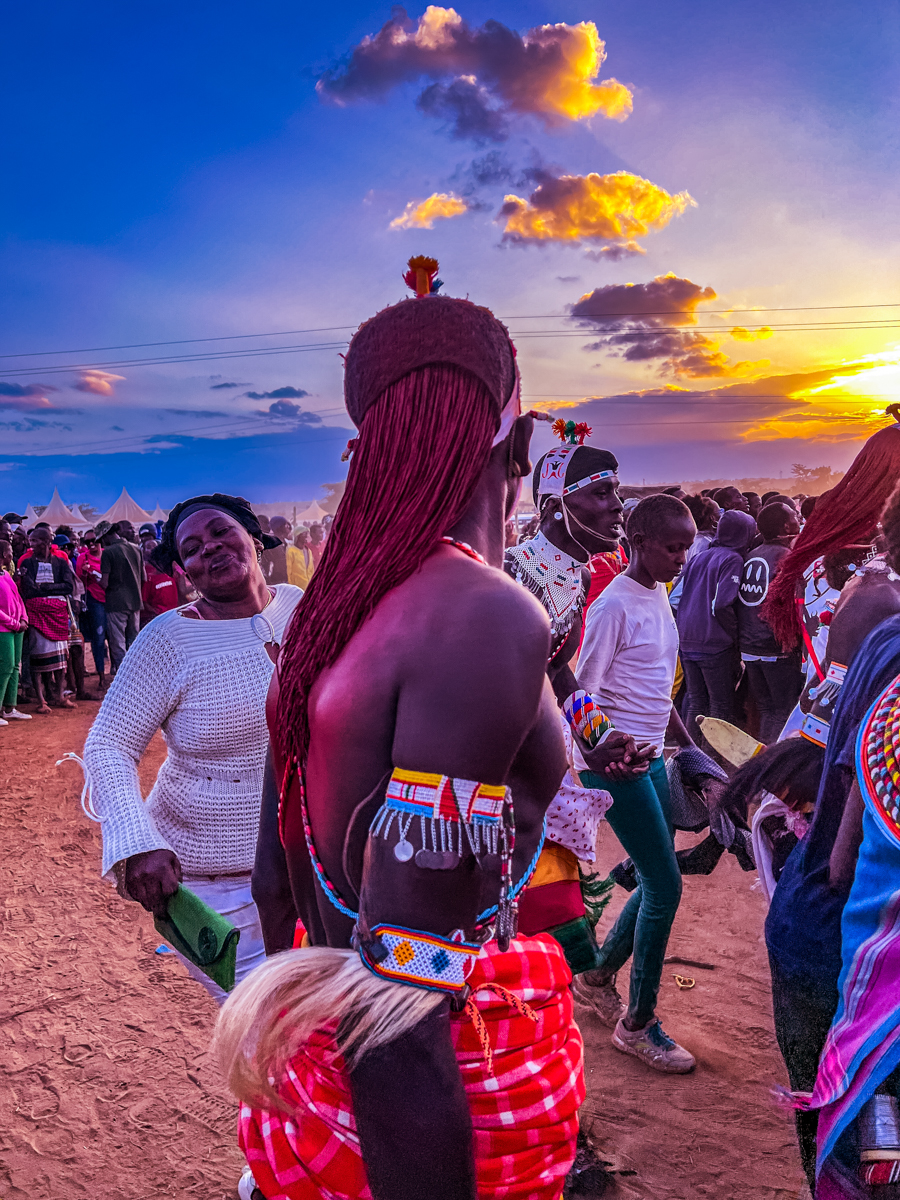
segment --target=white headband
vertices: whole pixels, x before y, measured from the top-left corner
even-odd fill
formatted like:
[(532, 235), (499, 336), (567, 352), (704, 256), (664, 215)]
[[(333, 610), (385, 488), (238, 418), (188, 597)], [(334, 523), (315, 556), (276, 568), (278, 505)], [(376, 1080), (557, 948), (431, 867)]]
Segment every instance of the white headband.
[(582, 478), (566, 487), (565, 482), (566, 470), (570, 456), (582, 447), (578, 445), (564, 444), (550, 450), (543, 460), (538, 488), (538, 499), (544, 496), (562, 497), (598, 481), (616, 476), (616, 472), (612, 470), (599, 471)]

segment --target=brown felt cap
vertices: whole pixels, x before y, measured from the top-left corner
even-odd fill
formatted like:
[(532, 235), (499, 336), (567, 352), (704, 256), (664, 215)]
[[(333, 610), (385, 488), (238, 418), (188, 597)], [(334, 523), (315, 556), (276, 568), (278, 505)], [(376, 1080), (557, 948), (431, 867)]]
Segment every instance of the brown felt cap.
[(450, 364), (469, 370), (483, 382), (494, 400), (498, 416), (512, 393), (515, 381), (514, 350), (507, 330), (489, 310), (465, 300), (449, 297), (432, 296), (421, 299), (408, 299), (382, 311), (361, 326), (351, 341), (345, 362), (344, 394), (347, 411), (358, 428), (368, 408), (389, 386), (416, 369), (427, 365)]

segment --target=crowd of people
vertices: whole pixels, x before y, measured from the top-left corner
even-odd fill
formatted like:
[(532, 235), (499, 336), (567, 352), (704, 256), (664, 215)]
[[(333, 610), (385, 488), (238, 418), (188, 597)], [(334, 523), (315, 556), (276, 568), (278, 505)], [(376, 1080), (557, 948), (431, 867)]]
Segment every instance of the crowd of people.
[[(53, 528), (41, 520), (27, 527), (23, 516), (9, 511), (0, 520), (0, 725), (31, 719), (33, 714), (20, 709), (34, 704), (37, 715), (50, 715), (52, 708), (74, 708), (77, 701), (100, 701), (140, 630), (157, 617), (198, 597), (191, 582), (179, 564), (164, 572), (153, 560), (163, 523), (145, 522), (136, 531), (132, 521), (102, 522), (79, 532), (64, 524)], [(285, 517), (271, 518), (279, 533), (275, 549), (266, 552), (264, 570), (268, 581), (306, 587), (321, 555), (329, 521), (293, 528)], [(96, 675), (96, 692), (89, 691), (85, 680)], [(259, 516), (268, 529), (269, 518)]]
[[(615, 453), (587, 443), (588, 427), (556, 420), (557, 445), (532, 467), (528, 451), (537, 412), (522, 412), (516, 356), (507, 332), (488, 310), (432, 292), (435, 262), (409, 271), (418, 297), (385, 309), (356, 332), (345, 360), (345, 404), (357, 429), (345, 493), (327, 536), (256, 516), (246, 501), (221, 493), (186, 498), (141, 548), (127, 529), (95, 529), (73, 563), (69, 536), (37, 528), (2, 560), (17, 567), (18, 587), (1, 592), (11, 649), (28, 624), (31, 679), (61, 677), (77, 620), (62, 617), (80, 577), (97, 611), (86, 637), (105, 627), (114, 675), (83, 750), (93, 814), (102, 825), (104, 875), (164, 924), (187, 893), (241, 937), (176, 939), (186, 967), (220, 1004), (215, 1050), (240, 1105), (241, 1200), (399, 1200), (602, 1196), (611, 1180), (578, 1125), (585, 1089), (581, 1023), (606, 1024), (615, 1048), (658, 1072), (690, 1074), (696, 1055), (663, 1028), (658, 1006), (663, 963), (685, 876), (712, 871), (726, 852), (761, 877), (776, 1029), (797, 1116), (799, 1159), (817, 1199), (891, 1197), (900, 1182), (900, 1119), (898, 1115), (900, 906), (900, 424), (875, 432), (839, 485), (820, 497), (742, 494), (735, 486), (688, 497), (678, 488), (622, 502)], [(607, 820), (627, 856), (605, 880), (592, 870), (600, 821)], [(158, 729), (169, 753), (145, 802), (138, 781), (138, 761)], [(526, 478), (537, 515), (522, 535), (512, 519)], [(631, 894), (610, 927), (601, 914), (614, 886)], [(137, 628), (150, 586), (165, 606)], [(44, 682), (39, 697), (66, 704), (65, 687)], [(705, 836), (676, 852), (676, 830)], [(627, 997), (616, 976), (631, 961)]]

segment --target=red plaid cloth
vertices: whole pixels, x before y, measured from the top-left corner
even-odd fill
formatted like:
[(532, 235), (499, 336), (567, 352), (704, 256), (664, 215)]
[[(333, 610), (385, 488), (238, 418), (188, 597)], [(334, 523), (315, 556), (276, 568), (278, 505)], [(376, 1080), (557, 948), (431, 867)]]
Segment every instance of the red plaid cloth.
[(69, 610), (66, 600), (62, 597), (34, 597), (25, 601), (29, 624), (49, 641), (65, 642), (69, 641)]
[[(454, 1015), (450, 1027), (472, 1115), (478, 1194), (484, 1200), (558, 1200), (575, 1154), (578, 1109), (585, 1096), (582, 1039), (573, 1018), (569, 970), (559, 944), (547, 934), (513, 940), (507, 953), (500, 954), (495, 941), (483, 948), (469, 981), (493, 1048), (493, 1075), (488, 1071), (477, 1030), (465, 1014)], [(317, 1032), (294, 1059), (279, 1093), (297, 1115), (293, 1121), (280, 1113), (241, 1107), (238, 1139), (265, 1200), (371, 1200), (354, 1121), (343, 1060), (336, 1050), (332, 1029)], [(478, 989), (486, 983), (500, 984), (525, 1002), (539, 1018), (536, 1023), (493, 992)]]

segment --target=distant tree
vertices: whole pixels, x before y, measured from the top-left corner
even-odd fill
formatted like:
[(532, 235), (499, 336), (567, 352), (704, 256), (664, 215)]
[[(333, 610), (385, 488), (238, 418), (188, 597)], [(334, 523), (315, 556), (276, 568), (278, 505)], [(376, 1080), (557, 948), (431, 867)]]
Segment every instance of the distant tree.
[(821, 484), (832, 477), (832, 468), (826, 464), (816, 467), (809, 467), (800, 463), (794, 463), (791, 468), (791, 472), (797, 481), (806, 484)]

